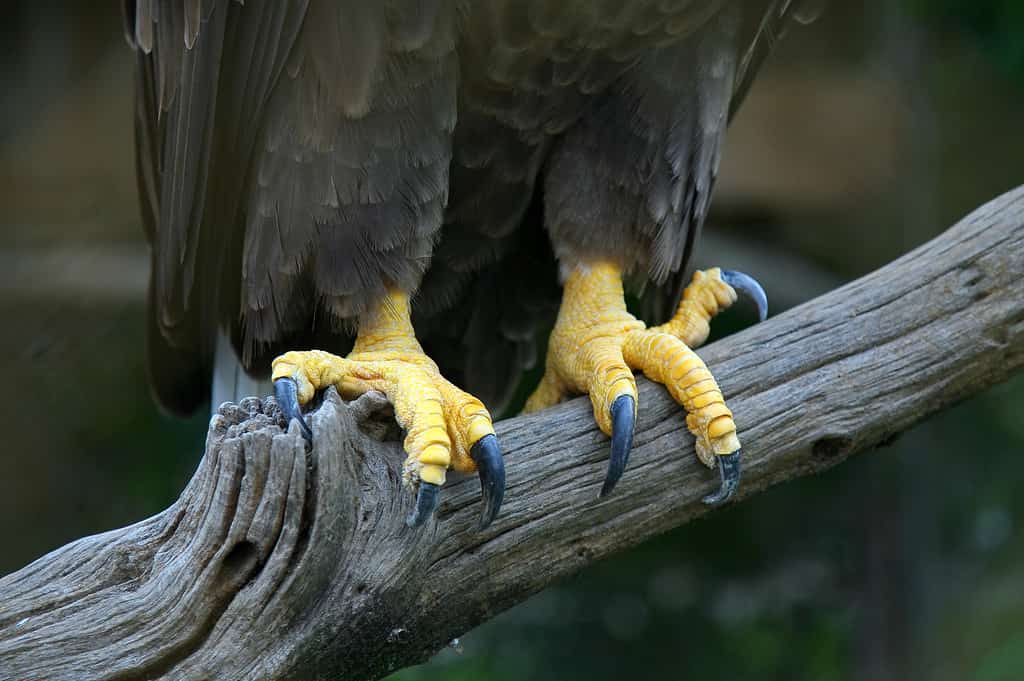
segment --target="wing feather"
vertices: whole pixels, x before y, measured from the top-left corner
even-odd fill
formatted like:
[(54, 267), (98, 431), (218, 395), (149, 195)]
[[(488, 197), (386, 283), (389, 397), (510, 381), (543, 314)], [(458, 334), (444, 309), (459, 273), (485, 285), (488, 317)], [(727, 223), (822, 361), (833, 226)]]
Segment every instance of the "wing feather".
[[(137, 167), (146, 227), (153, 248), (152, 317), (166, 346), (159, 351), (210, 359), (218, 328), (225, 328), (251, 368), (267, 345), (309, 331), (319, 305), (341, 320), (358, 312), (388, 282), (413, 288), (423, 273), (447, 197), (448, 138), (455, 124), (454, 2), (450, 0), (245, 0), (130, 0), (125, 3), (125, 35), (137, 52)], [(204, 397), (200, 394), (186, 403), (171, 374), (159, 370), (166, 357), (150, 356), (157, 391), (170, 406), (184, 412)]]

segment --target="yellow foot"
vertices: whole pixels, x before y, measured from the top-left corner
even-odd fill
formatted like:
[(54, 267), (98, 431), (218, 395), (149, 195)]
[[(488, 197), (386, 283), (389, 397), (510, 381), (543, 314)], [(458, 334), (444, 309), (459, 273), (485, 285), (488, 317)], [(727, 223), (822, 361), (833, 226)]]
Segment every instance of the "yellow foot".
[(612, 440), (608, 472), (601, 492), (602, 496), (610, 492), (625, 469), (632, 442), (638, 393), (632, 370), (640, 370), (651, 379), (665, 385), (674, 399), (687, 410), (687, 426), (695, 438), (698, 457), (711, 468), (718, 462), (722, 483), (720, 491), (704, 499), (709, 505), (727, 501), (740, 481), (740, 445), (733, 418), (711, 373), (692, 349), (703, 343), (708, 336), (710, 318), (736, 301), (738, 290), (754, 299), (763, 320), (768, 306), (762, 288), (747, 275), (716, 269), (696, 273), (685, 291), (674, 318), (664, 325), (650, 328), (627, 312), (623, 294), (621, 269), (607, 262), (577, 267), (566, 280), (559, 317), (550, 338), (544, 377), (525, 405), (528, 412), (554, 405), (570, 393), (589, 393), (596, 423)]
[(433, 512), (439, 501), (439, 492), (449, 468), (462, 472), (479, 472), (484, 505), (480, 527), (488, 526), (498, 512), (503, 497), (505, 474), (501, 455), (488, 411), (478, 399), (458, 388), (442, 377), (436, 364), (425, 355), (414, 335), (409, 318), (409, 303), (406, 295), (394, 291), (374, 311), (361, 321), (356, 342), (351, 353), (345, 358), (322, 351), (289, 352), (275, 359), (272, 366), (277, 399), (287, 419), (297, 418), (311, 442), (312, 435), (301, 416), (300, 405), (310, 402), (316, 391), (335, 385), (344, 398), (351, 399), (370, 390), (377, 390), (385, 394), (394, 407), (396, 420), (406, 432), (404, 478), (408, 486), (417, 488), (416, 506), (407, 519), (409, 526), (421, 525)]

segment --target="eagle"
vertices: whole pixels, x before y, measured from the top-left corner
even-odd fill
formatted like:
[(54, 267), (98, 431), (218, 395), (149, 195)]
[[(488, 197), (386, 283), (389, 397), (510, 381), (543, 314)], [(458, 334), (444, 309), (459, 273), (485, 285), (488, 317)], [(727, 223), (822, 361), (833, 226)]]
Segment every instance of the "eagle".
[[(715, 182), (725, 132), (762, 62), (799, 8), (790, 0), (125, 0), (125, 34), (136, 55), (136, 162), (144, 225), (152, 251), (147, 320), (148, 377), (158, 402), (173, 413), (189, 414), (209, 399), (240, 399), (270, 379), (282, 414), (312, 440), (302, 412), (320, 390), (333, 385), (348, 399), (373, 389), (385, 393), (405, 434), (403, 477), (416, 496), (407, 524), (419, 526), (435, 511), (447, 471), (479, 472), (484, 527), (496, 517), (504, 494), (504, 465), (489, 413), (509, 403), (522, 372), (544, 360), (544, 372), (525, 409), (542, 410), (573, 394), (589, 394), (596, 423), (612, 442), (602, 495), (610, 492), (626, 468), (638, 406), (635, 370), (664, 385), (683, 408), (701, 460), (720, 472), (721, 488), (704, 501), (722, 504), (740, 483), (740, 445), (733, 417), (713, 376), (693, 350), (707, 338), (710, 318), (745, 294), (765, 318), (768, 303), (758, 282), (743, 273), (717, 269), (689, 271)], [(639, 317), (626, 308), (626, 291), (637, 294)]]

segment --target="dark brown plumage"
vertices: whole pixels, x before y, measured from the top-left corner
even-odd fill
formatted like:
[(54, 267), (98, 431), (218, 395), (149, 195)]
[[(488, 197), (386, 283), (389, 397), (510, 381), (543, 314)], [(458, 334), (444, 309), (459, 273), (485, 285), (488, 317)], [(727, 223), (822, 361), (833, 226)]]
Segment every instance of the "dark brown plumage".
[(537, 360), (537, 328), (553, 319), (558, 293), (555, 258), (613, 258), (672, 295), (692, 253), (709, 201), (727, 120), (793, 9), (789, 0), (485, 0), (381, 1), (138, 0), (126, 3), (126, 32), (138, 55), (137, 141), (139, 182), (153, 262), (150, 296), (150, 376), (160, 401), (176, 412), (190, 412), (207, 397), (218, 328), (228, 335), (247, 368), (266, 373), (270, 356), (287, 347), (320, 347), (344, 353), (354, 319), (390, 286), (419, 291), (414, 303), (418, 334), (445, 374), (493, 404), (505, 398), (519, 369)]

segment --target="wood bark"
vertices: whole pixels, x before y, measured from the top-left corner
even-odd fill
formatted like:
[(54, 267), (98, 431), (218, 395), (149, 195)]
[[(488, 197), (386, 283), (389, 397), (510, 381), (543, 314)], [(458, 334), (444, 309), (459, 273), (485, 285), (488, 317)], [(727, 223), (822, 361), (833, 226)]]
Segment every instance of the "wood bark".
[[(229, 405), (211, 420), (204, 458), (180, 498), (166, 511), (135, 525), (75, 541), (0, 580), (0, 677), (23, 679), (372, 679), (427, 659), (453, 638), (593, 561), (709, 512), (699, 499), (717, 486), (716, 474), (697, 463), (682, 411), (660, 387), (641, 379), (639, 418), (630, 465), (613, 496), (598, 500), (610, 445), (593, 423), (588, 399), (576, 399), (546, 411), (501, 422), (496, 428), (506, 453), (508, 484), (504, 508), (494, 526), (477, 532), (478, 485), (472, 477), (449, 482), (436, 518), (416, 531), (402, 524), (413, 497), (401, 484), (402, 450), (386, 404), (374, 393), (346, 405), (331, 389), (311, 417), (316, 445), (308, 453), (294, 425), (284, 433), (272, 398)], [(886, 442), (922, 418), (1010, 376), (1024, 364), (1024, 186), (978, 209), (953, 228), (879, 271), (701, 350), (733, 408), (744, 444), (745, 472), (738, 500), (794, 476), (813, 473)]]

